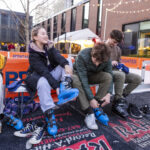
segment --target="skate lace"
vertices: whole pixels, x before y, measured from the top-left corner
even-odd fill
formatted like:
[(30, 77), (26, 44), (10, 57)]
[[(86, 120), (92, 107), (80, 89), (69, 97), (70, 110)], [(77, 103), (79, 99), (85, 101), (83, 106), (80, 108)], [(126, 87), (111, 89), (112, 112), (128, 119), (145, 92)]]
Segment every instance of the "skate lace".
[(100, 106), (99, 109), (96, 109), (95, 112), (100, 112), (97, 116), (105, 115), (105, 114)]
[(64, 81), (63, 84), (65, 86), (65, 90), (71, 89), (71, 87), (68, 82)]
[(33, 136), (33, 138), (38, 138), (42, 133), (43, 128), (39, 127), (34, 131)]
[(54, 127), (52, 126), (56, 125), (55, 119), (49, 119), (51, 120), (47, 120), (49, 121), (47, 122), (49, 126), (50, 124), (50, 127)]
[(57, 124), (56, 123), (55, 118), (53, 118), (53, 109), (49, 115), (49, 117), (47, 117), (47, 122), (48, 126), (52, 127)]
[(28, 123), (25, 128), (22, 129), (22, 132), (27, 132), (35, 130), (35, 129), (38, 127)]

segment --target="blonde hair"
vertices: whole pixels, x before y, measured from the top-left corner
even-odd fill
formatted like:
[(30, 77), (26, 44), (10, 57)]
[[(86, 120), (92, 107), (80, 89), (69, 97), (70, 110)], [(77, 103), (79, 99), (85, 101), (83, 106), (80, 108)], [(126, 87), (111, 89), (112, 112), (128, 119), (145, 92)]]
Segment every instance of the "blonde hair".
[(31, 34), (31, 38), (34, 43), (35, 41), (34, 36), (37, 36), (40, 29), (42, 28), (45, 29), (41, 26), (37, 26), (33, 28)]

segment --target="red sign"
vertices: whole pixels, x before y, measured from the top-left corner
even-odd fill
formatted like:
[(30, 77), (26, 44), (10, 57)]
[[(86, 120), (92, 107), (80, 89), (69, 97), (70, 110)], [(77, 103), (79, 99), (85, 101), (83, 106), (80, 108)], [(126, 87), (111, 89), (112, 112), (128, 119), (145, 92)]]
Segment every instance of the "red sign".
[(147, 120), (143, 120), (145, 119), (138, 120), (130, 118), (129, 119), (133, 122), (119, 120), (119, 121), (122, 125), (115, 124), (113, 123), (109, 123), (109, 124), (123, 139), (127, 142), (128, 142), (134, 139), (135, 138), (139, 138), (145, 135), (146, 134), (150, 134), (150, 122)]
[(104, 135), (101, 136), (96, 138), (89, 141), (84, 140), (70, 146), (66, 147), (61, 147), (54, 150), (112, 150), (112, 149)]

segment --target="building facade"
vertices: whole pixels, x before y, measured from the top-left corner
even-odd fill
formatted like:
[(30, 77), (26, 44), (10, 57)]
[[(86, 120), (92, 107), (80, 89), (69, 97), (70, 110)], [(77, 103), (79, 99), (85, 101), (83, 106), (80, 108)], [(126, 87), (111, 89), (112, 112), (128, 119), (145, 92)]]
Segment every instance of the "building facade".
[(78, 30), (85, 28), (90, 28), (91, 30), (99, 35), (100, 34), (101, 20), (102, 4), (102, 0), (76, 0), (72, 1), (72, 6), (58, 13), (46, 20), (35, 25), (41, 25), (45, 27), (47, 29), (50, 39), (53, 39), (66, 32), (68, 32)]
[(115, 28), (118, 29), (122, 30), (124, 33), (124, 43), (125, 47), (123, 53), (123, 55), (142, 56), (146, 57), (146, 56), (150, 57), (150, 14), (149, 16), (150, 10), (150, 5), (149, 0), (122, 0), (124, 1), (116, 0), (105, 0), (103, 4), (102, 22), (102, 26), (101, 31), (102, 31), (101, 35), (104, 40), (108, 37), (111, 30)]
[[(25, 31), (24, 27), (21, 23), (21, 21), (20, 23), (21, 20), (24, 25), (25, 19), (25, 14), (17, 12), (13, 12), (5, 10), (0, 9), (0, 42), (3, 43), (15, 43), (24, 44), (25, 42)], [(29, 27), (31, 31), (32, 23), (32, 17), (30, 17), (30, 27)]]
[[(53, 1), (48, 1), (46, 2), (42, 5), (38, 7), (39, 8), (35, 10), (35, 16), (34, 14), (33, 24), (39, 24), (37, 23), (42, 22), (48, 19), (49, 18), (50, 18), (56, 14), (72, 6), (73, 4), (73, 0), (57, 0)], [(75, 1), (77, 0), (74, 1), (77, 2), (80, 0)]]
[(112, 29), (118, 29), (124, 32), (123, 55), (127, 55), (150, 56), (150, 14), (149, 16), (150, 10), (150, 5), (149, 0), (83, 0), (81, 1), (72, 1), (73, 5), (69, 8), (62, 11), (56, 14), (47, 20), (39, 24), (44, 25), (45, 29), (46, 28), (49, 34), (50, 39), (53, 39), (66, 32), (68, 32), (88, 28), (101, 37), (102, 40), (106, 40), (109, 36)]

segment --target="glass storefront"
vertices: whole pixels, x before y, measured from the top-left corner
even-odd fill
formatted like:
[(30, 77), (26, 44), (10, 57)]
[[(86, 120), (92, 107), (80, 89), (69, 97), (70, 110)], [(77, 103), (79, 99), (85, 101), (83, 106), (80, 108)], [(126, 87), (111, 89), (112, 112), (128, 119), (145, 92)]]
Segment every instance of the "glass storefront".
[(53, 28), (53, 39), (57, 37), (57, 16), (54, 17)]
[(150, 57), (150, 21), (143, 21), (145, 22), (140, 22), (132, 24), (125, 25), (123, 26), (124, 36), (124, 45), (122, 49), (122, 55), (126, 56), (130, 56), (145, 57)]
[(89, 2), (87, 3), (85, 3), (83, 7), (83, 14), (82, 25), (82, 29), (87, 28), (88, 28), (89, 20)]
[(139, 56), (149, 56), (150, 58), (150, 21), (145, 21), (147, 22), (141, 22), (140, 25), (140, 30), (138, 44), (138, 52)]
[(51, 39), (51, 30), (50, 26), (51, 25), (47, 26), (47, 30), (48, 38)]
[(101, 9), (102, 5), (101, 7), (102, 3), (102, 0), (98, 0), (98, 5), (97, 18), (97, 23), (96, 30), (96, 34), (99, 35), (101, 34), (101, 14), (102, 12), (101, 11), (102, 7)]
[(75, 31), (76, 27), (76, 8), (75, 8), (71, 10), (71, 20), (70, 31)]
[(62, 14), (61, 25), (61, 34), (64, 34), (66, 30), (66, 13), (64, 13)]

